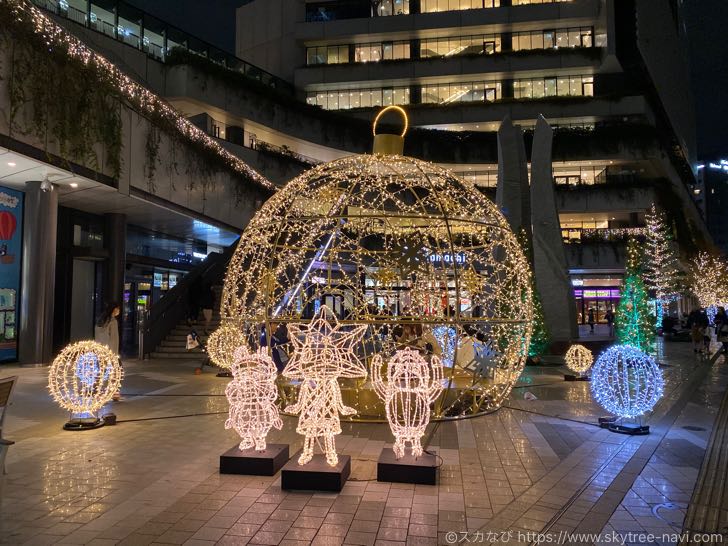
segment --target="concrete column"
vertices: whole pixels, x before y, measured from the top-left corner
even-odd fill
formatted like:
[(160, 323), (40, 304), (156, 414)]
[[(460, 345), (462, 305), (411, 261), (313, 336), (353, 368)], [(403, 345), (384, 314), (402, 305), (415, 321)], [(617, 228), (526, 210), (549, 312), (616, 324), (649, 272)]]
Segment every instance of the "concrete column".
[(52, 187), (47, 191), (41, 190), (42, 181), (31, 181), (26, 183), (23, 228), (21, 286), (19, 308), (19, 361), (23, 364), (47, 364), (52, 360), (54, 301), (58, 201), (57, 191)]
[(498, 147), (498, 182), (496, 192), (496, 204), (506, 217), (513, 231), (518, 235), (521, 229), (525, 230), (530, 241), (530, 222), (531, 212), (527, 162), (523, 133), (519, 126), (514, 126), (510, 117), (505, 117), (498, 131), (497, 141)]
[(109, 251), (109, 256), (105, 273), (104, 297), (107, 302), (115, 301), (120, 305), (122, 304), (124, 280), (125, 276), (126, 238), (126, 218), (125, 214), (109, 213), (104, 215), (105, 228), (104, 231), (104, 247)]
[(535, 129), (531, 160), (531, 201), (539, 205), (532, 208), (531, 215), (533, 234), (533, 261), (535, 280), (543, 306), (545, 322), (552, 336), (553, 341), (569, 341), (578, 338), (576, 318), (575, 302), (569, 277), (567, 263), (555, 200), (552, 166), (552, 152), (553, 130), (543, 116), (539, 116)]

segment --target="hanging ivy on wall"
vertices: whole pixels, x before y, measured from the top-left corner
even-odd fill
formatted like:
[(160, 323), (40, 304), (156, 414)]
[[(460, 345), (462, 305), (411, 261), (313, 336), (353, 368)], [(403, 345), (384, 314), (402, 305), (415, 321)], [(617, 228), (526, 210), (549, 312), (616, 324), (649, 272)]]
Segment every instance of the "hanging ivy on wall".
[[(121, 171), (122, 124), (118, 100), (110, 83), (99, 79), (94, 65), (87, 65), (54, 49), (43, 49), (27, 46), (33, 40), (23, 25), (9, 25), (7, 10), (0, 10), (0, 43), (5, 51), (10, 52), (10, 72), (6, 82), (10, 103), (10, 132), (33, 136), (43, 143), (46, 150), (53, 144), (57, 144), (61, 157), (87, 165), (99, 171), (105, 171), (116, 178)], [(102, 144), (104, 153), (103, 158), (99, 158), (94, 147), (98, 142)]]
[[(173, 108), (153, 93), (129, 78), (114, 65), (57, 25), (35, 7), (22, 0), (0, 0), (0, 44), (2, 50), (10, 52), (9, 82), (10, 118), (13, 130), (31, 133), (43, 141), (47, 149), (52, 142), (58, 143), (62, 157), (102, 169), (118, 178), (121, 171), (122, 129), (121, 110), (127, 106), (195, 155), (202, 156), (193, 170), (201, 172), (203, 188), (214, 184), (214, 174), (225, 171), (268, 190), (275, 190), (273, 184), (184, 118)], [(156, 173), (158, 153), (155, 137), (146, 143), (146, 176)], [(94, 148), (99, 143), (105, 148), (102, 166)], [(28, 112), (28, 119), (19, 120), (20, 112)]]

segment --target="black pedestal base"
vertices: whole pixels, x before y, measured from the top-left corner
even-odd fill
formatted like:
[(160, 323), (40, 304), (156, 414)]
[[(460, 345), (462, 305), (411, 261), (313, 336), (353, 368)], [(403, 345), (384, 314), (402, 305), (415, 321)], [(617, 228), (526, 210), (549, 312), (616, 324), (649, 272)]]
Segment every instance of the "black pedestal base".
[(223, 377), (228, 378), (232, 377), (232, 373), (231, 372), (227, 370), (225, 370), (218, 372), (216, 375), (216, 377)]
[(85, 418), (83, 419), (72, 419), (63, 425), (63, 429), (70, 431), (80, 431), (96, 429), (104, 426), (105, 424), (104, 420), (99, 418)]
[(310, 462), (302, 466), (297, 463), (301, 452), (299, 450), (288, 462), (283, 468), (281, 474), (281, 488), (285, 490), (311, 490), (340, 492), (350, 475), (351, 471), (351, 457), (347, 455), (339, 455), (338, 465), (332, 467), (327, 463), (324, 455), (316, 454)]
[(602, 428), (609, 428), (614, 425), (615, 425), (617, 421), (617, 417), (613, 417), (611, 416), (609, 417), (601, 417), (598, 419), (599, 425)]
[(564, 380), (567, 381), (590, 381), (590, 377), (588, 376), (577, 375), (569, 374), (565, 374), (564, 376)]
[(413, 483), (414, 484), (437, 485), (437, 473), (438, 467), (437, 460), (437, 456), (427, 453), (417, 458), (413, 457), (408, 449), (405, 454), (401, 459), (396, 459), (394, 452), (391, 448), (384, 448), (381, 453), (378, 461), (377, 470), (377, 481), (384, 482)]
[(623, 434), (632, 435), (647, 435), (650, 431), (649, 426), (644, 425), (632, 424), (612, 424), (607, 428), (612, 432)]
[(288, 460), (289, 456), (289, 444), (267, 444), (265, 451), (258, 451), (251, 449), (240, 451), (237, 445), (232, 448), (220, 456), (220, 474), (227, 474), (274, 476)]

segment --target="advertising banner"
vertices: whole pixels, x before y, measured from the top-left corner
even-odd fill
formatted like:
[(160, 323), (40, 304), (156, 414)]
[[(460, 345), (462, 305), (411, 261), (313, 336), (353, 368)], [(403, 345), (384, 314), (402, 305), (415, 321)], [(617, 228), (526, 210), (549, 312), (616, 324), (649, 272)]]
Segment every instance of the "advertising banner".
[(18, 345), (17, 340), (17, 308), (19, 301), (21, 266), (23, 210), (23, 193), (0, 186), (0, 362), (17, 360)]

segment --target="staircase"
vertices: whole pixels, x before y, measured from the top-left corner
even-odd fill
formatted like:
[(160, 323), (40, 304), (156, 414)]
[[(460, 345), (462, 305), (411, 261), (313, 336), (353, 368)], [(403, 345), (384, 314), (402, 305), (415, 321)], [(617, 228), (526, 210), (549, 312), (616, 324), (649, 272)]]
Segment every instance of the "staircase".
[[(188, 325), (186, 319), (181, 320), (165, 337), (155, 351), (150, 353), (151, 358), (168, 359), (178, 359), (193, 360), (202, 362), (207, 354), (200, 348), (189, 350), (186, 349), (186, 338), (190, 331), (194, 329), (197, 333), (200, 341), (203, 346), (205, 345), (208, 337), (204, 332), (204, 318), (200, 310), (199, 318), (192, 325)], [(216, 307), (213, 311), (213, 315), (208, 332), (211, 333), (219, 327), (220, 321), (219, 305), (221, 300), (222, 286), (216, 285), (212, 287), (215, 294), (215, 299)]]

